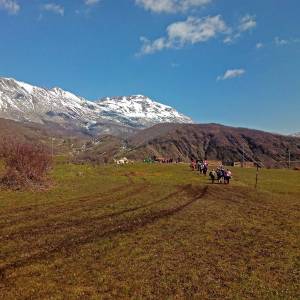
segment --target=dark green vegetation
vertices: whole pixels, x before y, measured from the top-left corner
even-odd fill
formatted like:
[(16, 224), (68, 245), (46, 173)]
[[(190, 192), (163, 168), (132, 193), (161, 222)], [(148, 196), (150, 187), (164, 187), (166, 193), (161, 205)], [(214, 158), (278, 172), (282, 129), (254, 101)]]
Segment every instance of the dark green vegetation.
[(143, 165), (92, 167), (87, 165), (77, 166), (70, 164), (58, 163), (52, 174), (54, 186), (51, 190), (36, 192), (0, 192), (0, 299), (79, 299), (151, 298), (160, 299), (176, 298), (221, 299), (299, 299), (300, 293), (300, 172), (284, 170), (261, 170), (258, 192), (254, 190), (255, 169), (234, 169), (235, 179), (230, 186), (210, 184), (207, 179), (189, 170), (188, 165)]

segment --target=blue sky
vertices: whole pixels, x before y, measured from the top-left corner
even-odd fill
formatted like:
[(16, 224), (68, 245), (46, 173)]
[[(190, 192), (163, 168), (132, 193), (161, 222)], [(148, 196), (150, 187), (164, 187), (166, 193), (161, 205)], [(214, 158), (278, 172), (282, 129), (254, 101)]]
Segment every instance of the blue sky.
[(10, 77), (44, 87), (58, 86), (91, 100), (106, 96), (142, 94), (174, 107), (201, 123), (213, 122), (236, 126), (255, 128), (269, 131), (287, 133), (300, 131), (300, 0), (294, 0), (98, 0), (58, 0), (54, 1), (30, 0), (0, 0), (0, 76)]

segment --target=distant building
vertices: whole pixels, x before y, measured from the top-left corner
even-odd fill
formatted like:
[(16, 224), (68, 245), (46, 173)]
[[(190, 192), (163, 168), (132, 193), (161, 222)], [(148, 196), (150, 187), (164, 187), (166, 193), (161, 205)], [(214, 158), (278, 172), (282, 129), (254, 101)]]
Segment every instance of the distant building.
[(239, 162), (234, 162), (234, 167), (239, 167), (250, 168), (254, 168), (256, 166), (254, 162), (243, 162), (245, 163)]
[(222, 165), (222, 161), (216, 160), (207, 160), (208, 166), (213, 167), (217, 167)]

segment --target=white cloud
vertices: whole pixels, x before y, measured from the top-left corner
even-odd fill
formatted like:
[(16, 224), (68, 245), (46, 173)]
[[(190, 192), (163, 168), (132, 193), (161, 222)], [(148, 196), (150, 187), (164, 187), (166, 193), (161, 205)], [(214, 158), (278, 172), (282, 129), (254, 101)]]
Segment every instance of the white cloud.
[(215, 37), (219, 34), (225, 34), (230, 32), (230, 28), (225, 23), (220, 15), (216, 15), (218, 16), (202, 18), (188, 17), (186, 21), (182, 21), (173, 23), (168, 26), (166, 30), (166, 37), (161, 37), (153, 41), (151, 41), (144, 37), (140, 38), (143, 44), (139, 54), (150, 54), (164, 49), (173, 48), (181, 48), (188, 44), (194, 44), (208, 41), (210, 39)]
[(277, 46), (282, 46), (287, 45), (291, 42), (290, 41), (283, 39), (278, 38), (280, 37), (275, 37), (274, 41)]
[(223, 74), (225, 75), (219, 76), (217, 78), (218, 81), (222, 80), (226, 80), (235, 78), (243, 76), (246, 72), (244, 69), (231, 69), (233, 70), (228, 70)]
[(42, 10), (51, 12), (59, 15), (64, 16), (64, 7), (60, 5), (53, 3), (47, 3), (49, 4), (45, 4), (42, 6)]
[(278, 37), (275, 37), (274, 42), (276, 46), (285, 46), (300, 42), (300, 38), (294, 38), (286, 39), (282, 39)]
[(94, 5), (100, 2), (100, 0), (86, 0), (84, 1), (86, 5)]
[(260, 42), (256, 44), (256, 49), (260, 49), (264, 47), (264, 44)]
[(11, 14), (17, 14), (19, 12), (20, 8), (20, 6), (17, 1), (13, 0), (0, 0), (0, 9), (6, 10), (7, 11)]
[(275, 40), (276, 45), (285, 45), (289, 44), (289, 41), (284, 39), (280, 39), (279, 37), (276, 37)]
[[(205, 18), (188, 17), (185, 21), (176, 22), (169, 25), (166, 29), (166, 37), (160, 37), (152, 41), (145, 37), (140, 38), (143, 44), (139, 53), (139, 55), (144, 54), (151, 54), (165, 49), (176, 48), (181, 48), (188, 44), (194, 44), (204, 42), (221, 34), (223, 35), (223, 43), (228, 44), (232, 44), (246, 32), (251, 30), (257, 26), (257, 23), (254, 16), (248, 14), (241, 18), (236, 28), (231, 28), (226, 24), (221, 15), (218, 15), (213, 17), (209, 16)], [(168, 0), (162, 0), (159, 4), (166, 3), (172, 3)], [(261, 42), (256, 48), (263, 47)], [(157, 0), (149, 0), (149, 3), (155, 2)], [(194, 0), (190, 0), (191, 3)]]
[(140, 5), (140, 6), (144, 7), (144, 9), (157, 13), (170, 13), (183, 12), (193, 8), (200, 7), (208, 4), (213, 1), (211, 0), (135, 0), (136, 4)]
[(223, 41), (226, 44), (232, 44), (241, 37), (244, 33), (253, 29), (257, 26), (256, 17), (248, 14), (246, 15), (240, 19), (238, 26), (233, 30), (232, 30), (231, 34), (226, 37)]
[(239, 27), (239, 31), (241, 32), (248, 31), (256, 27), (257, 25), (256, 19), (255, 16), (252, 16), (248, 14), (242, 18), (241, 18)]
[(233, 42), (233, 38), (230, 36), (228, 36), (222, 41), (226, 44), (231, 44)]
[(141, 37), (140, 40), (141, 40), (143, 44), (140, 51), (139, 55), (146, 54), (151, 54), (162, 50), (166, 48), (170, 48), (171, 46), (167, 41), (165, 38), (159, 38), (152, 42), (146, 38), (145, 37)]

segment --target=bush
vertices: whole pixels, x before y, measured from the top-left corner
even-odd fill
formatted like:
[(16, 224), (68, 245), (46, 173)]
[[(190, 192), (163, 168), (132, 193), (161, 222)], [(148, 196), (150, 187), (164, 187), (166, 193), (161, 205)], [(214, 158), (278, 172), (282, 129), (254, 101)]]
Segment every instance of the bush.
[(11, 188), (21, 188), (30, 185), (41, 184), (45, 180), (45, 176), (52, 166), (52, 158), (49, 150), (44, 145), (30, 143), (7, 138), (0, 141), (0, 157), (4, 162), (5, 168), (4, 175), (1, 179), (1, 183)]

